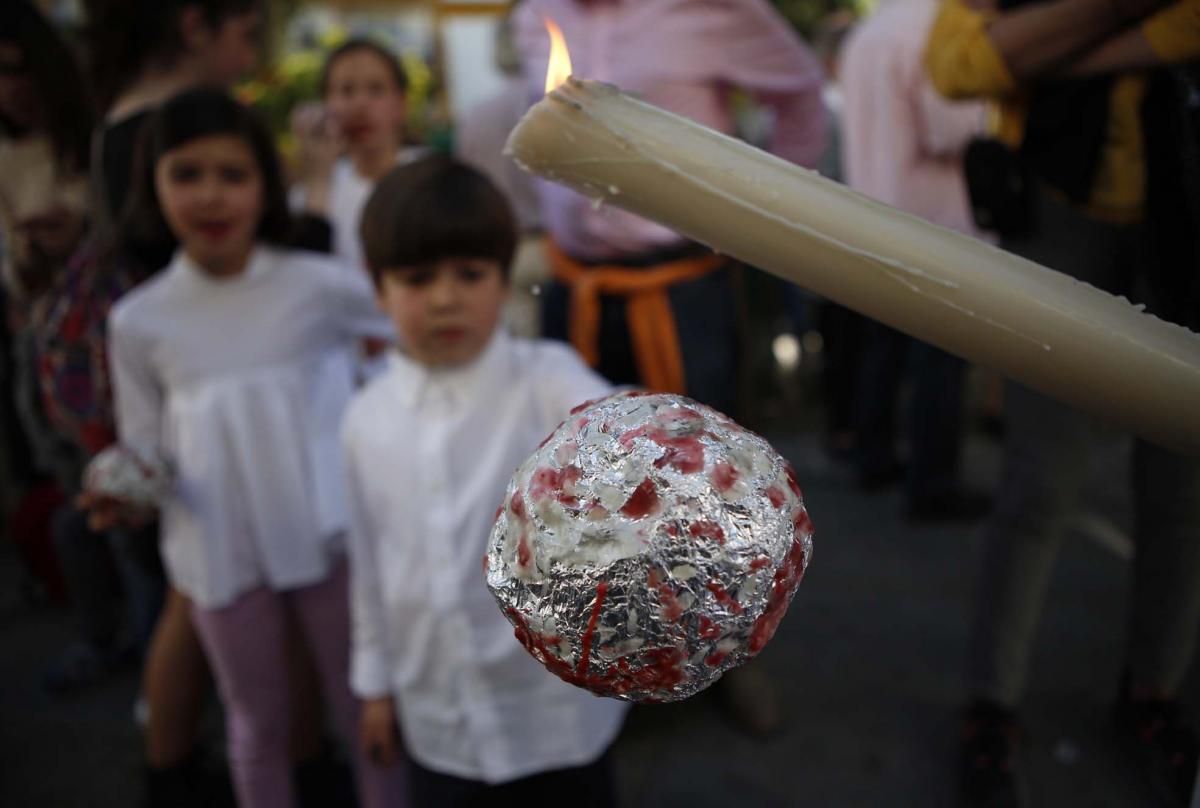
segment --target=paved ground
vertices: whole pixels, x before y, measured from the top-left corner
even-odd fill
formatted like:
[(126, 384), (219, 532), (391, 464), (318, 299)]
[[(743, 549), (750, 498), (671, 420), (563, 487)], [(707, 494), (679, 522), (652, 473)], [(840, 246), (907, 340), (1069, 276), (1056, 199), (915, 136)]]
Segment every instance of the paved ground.
[[(626, 806), (952, 806), (952, 775), (968, 602), (978, 541), (974, 527), (911, 529), (900, 520), (898, 494), (859, 495), (843, 473), (824, 462), (808, 436), (774, 435), (777, 444), (797, 465), (817, 530), (814, 563), (772, 645), (757, 662), (779, 688), (786, 711), (786, 731), (765, 742), (744, 738), (726, 724), (717, 699), (707, 693), (682, 704), (635, 709), (617, 749), (621, 790)], [(1101, 542), (1073, 540), (1063, 552), (1038, 642), (1027, 709), (1032, 795), (1037, 806), (1143, 806), (1155, 804), (1127, 768), (1108, 731), (1107, 712), (1120, 662), (1127, 563)], [(17, 564), (9, 548), (0, 548), (0, 806), (136, 806), (138, 790), (138, 734), (130, 716), (137, 683), (133, 672), (69, 700), (50, 700), (39, 687), (40, 668), (70, 638), (69, 623), (62, 613), (31, 610), (16, 599)], [(974, 439), (969, 448), (968, 474), (982, 487), (994, 480), (998, 453), (993, 445)], [(1103, 468), (1093, 499), (1120, 522), (1123, 512), (1116, 472)], [(1199, 703), (1197, 681), (1190, 682), (1191, 703)], [(215, 717), (210, 730), (215, 745), (218, 733)], [(1119, 465), (1115, 451), (1105, 459)]]

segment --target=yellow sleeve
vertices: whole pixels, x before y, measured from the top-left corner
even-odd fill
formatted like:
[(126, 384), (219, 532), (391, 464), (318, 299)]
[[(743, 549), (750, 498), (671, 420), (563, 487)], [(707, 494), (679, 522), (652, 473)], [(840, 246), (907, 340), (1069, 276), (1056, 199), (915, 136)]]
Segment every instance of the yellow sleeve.
[(1158, 11), (1141, 24), (1142, 31), (1154, 52), (1167, 63), (1175, 63), (1188, 61), (1200, 58), (1200, 0), (1180, 0)]
[(1016, 84), (1007, 66), (989, 38), (986, 28), (988, 19), (984, 14), (969, 8), (960, 0), (943, 0), (926, 44), (925, 64), (931, 80), (940, 93), (951, 99), (994, 98), (1009, 95), (1015, 92)]

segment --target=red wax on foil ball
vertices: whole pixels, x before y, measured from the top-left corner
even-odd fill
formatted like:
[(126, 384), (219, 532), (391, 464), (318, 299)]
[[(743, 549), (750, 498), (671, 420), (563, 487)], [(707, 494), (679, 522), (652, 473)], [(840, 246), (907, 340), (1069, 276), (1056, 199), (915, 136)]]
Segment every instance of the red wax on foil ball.
[(597, 694), (641, 702), (681, 700), (705, 688), (727, 671), (758, 654), (774, 634), (807, 567), (812, 548), (812, 527), (792, 468), (765, 440), (712, 409), (679, 395), (625, 393), (579, 407), (513, 475), (491, 535), (484, 567), (489, 587), (524, 647), (558, 677)]

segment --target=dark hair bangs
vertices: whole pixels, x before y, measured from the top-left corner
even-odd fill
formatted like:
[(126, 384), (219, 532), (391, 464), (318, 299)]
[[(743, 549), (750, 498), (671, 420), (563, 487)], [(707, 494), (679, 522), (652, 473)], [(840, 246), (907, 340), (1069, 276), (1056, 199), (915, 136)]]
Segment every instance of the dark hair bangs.
[(495, 260), (507, 276), (516, 246), (517, 228), (510, 206), (501, 192), (485, 177), (474, 169), (443, 156), (433, 156), (395, 169), (380, 181), (364, 212), (361, 233), (368, 265), (376, 278), (389, 268), (423, 266), (447, 258), (469, 258)]
[(412, 237), (396, 245), (395, 265), (424, 265), (446, 257), (469, 258), (485, 258), (505, 264), (511, 259), (507, 223), (494, 216), (471, 215), (471, 211), (485, 210), (487, 201), (474, 194), (457, 200), (447, 193), (433, 193), (427, 203), (411, 211), (406, 229), (411, 229)]

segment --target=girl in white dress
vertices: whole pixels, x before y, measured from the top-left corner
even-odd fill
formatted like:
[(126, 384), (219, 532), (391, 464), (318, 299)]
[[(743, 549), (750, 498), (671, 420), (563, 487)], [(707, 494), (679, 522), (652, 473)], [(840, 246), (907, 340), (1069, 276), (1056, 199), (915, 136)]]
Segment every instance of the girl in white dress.
[(382, 45), (367, 39), (351, 39), (334, 50), (325, 61), (320, 82), (321, 104), (307, 109), (292, 122), (302, 146), (301, 179), (293, 194), (293, 206), (308, 213), (327, 217), (332, 227), (333, 253), (347, 265), (367, 273), (359, 231), (362, 210), (377, 182), (395, 166), (412, 161), (425, 153), (425, 148), (405, 146), (407, 75), (397, 58)]
[[(181, 246), (170, 266), (117, 303), (110, 317), (110, 349), (120, 441), (135, 453), (162, 455), (174, 469), (173, 493), (162, 506), (163, 555), (172, 584), (191, 598), (194, 621), (214, 670), (225, 707), (230, 763), (240, 805), (249, 807), (293, 805), (288, 752), (289, 705), (285, 627), (289, 616), (299, 625), (320, 673), (325, 697), (348, 740), (353, 738), (358, 707), (348, 688), (348, 604), (343, 539), (347, 518), (337, 437), (342, 412), (354, 389), (350, 347), (359, 339), (389, 334), (366, 277), (313, 254), (283, 249), (290, 221), (278, 163), (268, 134), (251, 113), (217, 90), (191, 90), (166, 103), (147, 126), (145, 162), (136, 181), (133, 223), (144, 230), (169, 229)], [(404, 804), (402, 770), (357, 760), (361, 799), (366, 806)], [(94, 502), (97, 518), (119, 518), (121, 502)]]
[[(365, 39), (351, 39), (334, 50), (325, 61), (320, 81), (321, 103), (297, 115), (292, 122), (301, 146), (301, 180), (292, 193), (292, 207), (310, 217), (325, 218), (330, 224), (332, 252), (347, 268), (367, 274), (359, 228), (363, 209), (377, 182), (395, 166), (409, 162), (427, 153), (425, 148), (405, 145), (407, 74), (393, 53), (378, 43)], [(377, 375), (384, 367), (382, 342), (367, 339), (359, 347), (358, 379), (365, 381)]]

